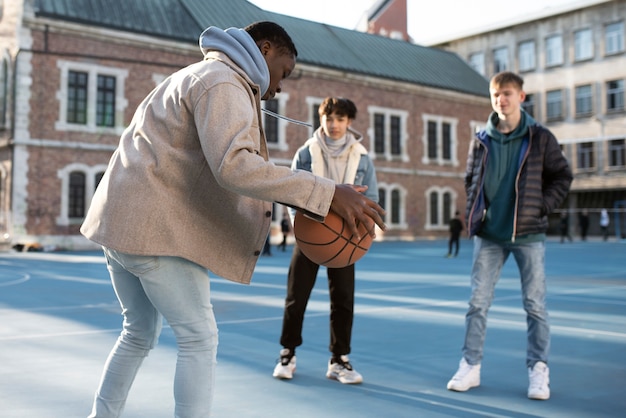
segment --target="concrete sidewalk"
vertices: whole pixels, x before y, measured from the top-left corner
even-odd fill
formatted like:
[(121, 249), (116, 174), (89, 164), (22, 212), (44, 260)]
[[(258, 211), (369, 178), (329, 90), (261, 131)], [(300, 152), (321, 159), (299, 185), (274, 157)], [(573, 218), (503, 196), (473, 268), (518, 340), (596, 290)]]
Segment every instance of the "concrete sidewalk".
[[(447, 391), (445, 385), (456, 370), (460, 356), (469, 287), (472, 241), (462, 240), (460, 257), (446, 259), (446, 241), (392, 242), (377, 243), (357, 265), (356, 309), (351, 358), (364, 380), (362, 385), (345, 386), (325, 378), (328, 350), (328, 291), (323, 267), (310, 301), (304, 326), (304, 344), (298, 350), (298, 369), (292, 381), (280, 381), (270, 377), (278, 354), (289, 253), (272, 248), (273, 256), (260, 259), (252, 285), (245, 286), (212, 277), (213, 301), (220, 331), (214, 416), (227, 418), (462, 417), (618, 417), (626, 412), (626, 246), (621, 241), (560, 243), (553, 238), (547, 244), (548, 301), (552, 327), (551, 381), (552, 395), (550, 401), (533, 401), (526, 399), (527, 373), (525, 366), (525, 316), (522, 309), (517, 268), (512, 258), (506, 263), (490, 314), (481, 386), (463, 394)], [(106, 356), (120, 331), (122, 317), (100, 252), (70, 253), (0, 253), (0, 417), (63, 418), (87, 416)], [(171, 330), (165, 327), (158, 346), (146, 361), (131, 391), (124, 417), (173, 417), (172, 383), (177, 350)]]

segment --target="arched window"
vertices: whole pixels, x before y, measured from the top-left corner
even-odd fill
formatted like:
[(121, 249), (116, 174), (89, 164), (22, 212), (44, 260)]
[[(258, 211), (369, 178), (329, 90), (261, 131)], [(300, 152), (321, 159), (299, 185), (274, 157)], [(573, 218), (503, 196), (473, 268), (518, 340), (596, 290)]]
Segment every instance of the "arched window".
[(447, 229), (449, 223), (453, 216), (453, 214), (456, 210), (457, 193), (452, 189), (448, 187), (441, 187), (433, 186), (427, 190), (425, 195), (428, 206), (427, 209), (428, 217), (426, 221), (425, 228), (428, 230), (443, 230)]
[(401, 223), (400, 206), (401, 208), (401, 192), (397, 189), (393, 189), (391, 192), (391, 223), (396, 224)]
[(85, 214), (85, 193), (86, 177), (84, 172), (74, 171), (70, 173), (69, 177), (68, 216), (71, 218), (82, 218)]

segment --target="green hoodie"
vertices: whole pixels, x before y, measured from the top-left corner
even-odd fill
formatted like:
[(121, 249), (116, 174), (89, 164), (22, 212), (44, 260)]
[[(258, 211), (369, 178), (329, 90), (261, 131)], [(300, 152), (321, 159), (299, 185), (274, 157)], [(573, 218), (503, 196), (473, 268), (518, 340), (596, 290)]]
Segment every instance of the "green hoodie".
[(478, 235), (484, 238), (500, 242), (511, 242), (512, 238), (516, 195), (515, 184), (516, 177), (519, 170), (520, 154), (524, 138), (528, 136), (528, 127), (536, 123), (533, 118), (523, 110), (520, 122), (513, 132), (503, 134), (497, 130), (499, 119), (497, 113), (492, 112), (487, 123), (486, 132), (490, 138), (488, 159), (485, 172), (484, 191), (488, 206), (484, 225)]

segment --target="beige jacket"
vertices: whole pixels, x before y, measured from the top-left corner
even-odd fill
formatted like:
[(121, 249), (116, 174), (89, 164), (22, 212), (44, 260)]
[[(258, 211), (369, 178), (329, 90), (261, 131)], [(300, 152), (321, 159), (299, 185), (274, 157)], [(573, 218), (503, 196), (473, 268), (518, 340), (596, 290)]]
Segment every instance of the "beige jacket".
[(269, 230), (272, 202), (278, 202), (306, 210), (312, 216), (323, 218), (328, 212), (334, 192), (334, 182), (305, 171), (293, 171), (289, 168), (276, 166), (270, 161), (261, 123), (259, 87), (223, 53), (215, 51), (207, 54), (206, 59), (179, 71), (157, 86), (139, 106), (129, 126), (125, 131), (93, 198), (81, 231), (90, 240), (119, 251), (138, 255), (177, 256), (193, 261), (222, 277), (242, 283), (249, 283)]

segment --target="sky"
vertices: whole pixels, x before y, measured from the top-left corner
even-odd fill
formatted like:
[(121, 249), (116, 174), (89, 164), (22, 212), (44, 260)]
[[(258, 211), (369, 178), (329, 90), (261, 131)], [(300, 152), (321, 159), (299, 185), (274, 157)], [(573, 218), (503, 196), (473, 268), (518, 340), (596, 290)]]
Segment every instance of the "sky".
[[(491, 0), (407, 0), (408, 18), (408, 33), (416, 43), (426, 45), (446, 37), (461, 34), (470, 30), (487, 27), (500, 22), (505, 22), (527, 14), (535, 13), (551, 7), (558, 7), (568, 3), (577, 3), (572, 0), (531, 0), (513, 1)], [(364, 14), (378, 0), (247, 0), (265, 10), (354, 30)]]

